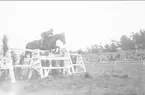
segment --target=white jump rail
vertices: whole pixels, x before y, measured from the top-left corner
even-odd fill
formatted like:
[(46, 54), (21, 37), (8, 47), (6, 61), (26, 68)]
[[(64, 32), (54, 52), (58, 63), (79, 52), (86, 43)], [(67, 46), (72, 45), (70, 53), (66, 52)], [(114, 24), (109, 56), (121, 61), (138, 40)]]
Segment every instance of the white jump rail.
[(39, 58), (41, 60), (45, 60), (43, 59), (50, 60), (68, 60), (68, 57), (50, 57), (52, 56), (48, 57), (42, 56), (40, 57), (36, 57), (34, 58)]
[(32, 66), (30, 65), (15, 65), (12, 67), (22, 67), (26, 68), (26, 67), (30, 68)]
[(42, 69), (68, 69), (72, 67), (73, 66), (68, 66), (64, 67), (42, 67)]
[(36, 52), (36, 51), (40, 53), (40, 52), (43, 53), (47, 51), (48, 50), (45, 51), (37, 49), (33, 50), (35, 49), (31, 50), (33, 49), (19, 49), (15, 48), (11, 48), (8, 50), (13, 51), (26, 52), (27, 51), (32, 52)]
[(36, 50), (26, 49), (20, 49), (14, 48), (10, 48), (10, 51), (21, 51), (22, 52), (27, 51), (34, 52)]

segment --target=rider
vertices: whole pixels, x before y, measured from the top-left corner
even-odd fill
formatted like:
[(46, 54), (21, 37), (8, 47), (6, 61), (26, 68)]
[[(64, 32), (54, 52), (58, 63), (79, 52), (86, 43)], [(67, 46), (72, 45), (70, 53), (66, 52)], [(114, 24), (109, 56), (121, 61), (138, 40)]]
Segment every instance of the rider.
[(42, 31), (41, 36), (44, 41), (45, 38), (50, 36), (51, 35), (52, 37), (53, 33), (53, 29), (49, 29), (51, 30), (43, 32)]
[(53, 29), (49, 29), (51, 30), (43, 32), (41, 34), (42, 39), (41, 42), (41, 48), (43, 48), (43, 43), (46, 38), (48, 38), (53, 35)]

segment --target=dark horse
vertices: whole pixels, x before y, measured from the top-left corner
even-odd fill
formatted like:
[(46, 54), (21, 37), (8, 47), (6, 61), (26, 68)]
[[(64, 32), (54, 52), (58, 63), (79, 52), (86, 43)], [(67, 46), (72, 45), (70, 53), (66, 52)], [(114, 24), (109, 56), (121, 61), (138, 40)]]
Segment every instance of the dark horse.
[[(42, 39), (40, 40), (35, 40), (31, 42), (30, 42), (26, 45), (26, 49), (30, 49), (34, 50), (32, 49), (46, 50), (50, 50), (55, 49), (56, 50), (58, 48), (60, 52), (60, 47), (58, 46), (56, 46), (56, 41), (58, 40), (62, 41), (62, 42), (65, 46), (66, 41), (65, 40), (65, 36), (62, 32), (62, 34), (56, 34), (52, 36), (48, 37), (45, 38), (43, 42), (42, 43)], [(29, 52), (30, 56), (31, 58), (32, 56), (32, 52), (28, 51), (25, 52), (25, 58)]]
[[(56, 41), (58, 40), (62, 41), (63, 45), (64, 44), (66, 43), (65, 39), (65, 35), (63, 33), (61, 34), (56, 34), (50, 37), (48, 37), (45, 39), (44, 39), (43, 43), (41, 38), (41, 40), (35, 40), (31, 42), (30, 42), (26, 45), (26, 49), (33, 49), (46, 50), (50, 50), (59, 48), (59, 46), (56, 46)], [(27, 51), (26, 50), (25, 57), (26, 57), (29, 52), (31, 55), (31, 52)]]

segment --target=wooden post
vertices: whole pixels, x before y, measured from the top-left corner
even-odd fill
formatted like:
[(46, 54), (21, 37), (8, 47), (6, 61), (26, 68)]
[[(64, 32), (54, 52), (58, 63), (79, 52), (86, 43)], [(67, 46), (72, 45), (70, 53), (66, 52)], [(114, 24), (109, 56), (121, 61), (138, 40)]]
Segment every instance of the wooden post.
[(83, 66), (84, 72), (86, 72), (86, 70), (85, 65), (83, 60), (82, 55), (79, 55), (81, 61)]
[[(69, 72), (71, 73), (70, 74), (74, 74), (75, 72), (72, 60), (71, 59), (71, 55), (69, 54), (67, 54), (68, 58), (67, 64), (69, 64), (71, 66), (68, 71)], [(72, 73), (69, 71), (72, 69)]]
[(40, 62), (38, 63), (39, 65), (39, 69), (40, 77), (43, 78), (44, 78), (44, 74), (42, 66), (40, 57), (40, 53), (41, 51), (40, 50), (36, 50), (37, 55), (35, 56), (39, 59), (36, 61)]
[(10, 71), (11, 82), (14, 83), (16, 82), (14, 73), (14, 69), (12, 68), (9, 69)]
[(6, 64), (9, 64), (6, 66), (8, 66), (10, 77), (12, 83), (15, 83), (16, 82), (15, 77), (13, 65), (13, 60), (12, 62), (10, 50), (7, 51), (8, 57), (6, 61)]
[[(50, 72), (50, 69), (44, 69), (44, 77), (48, 77)], [(49, 62), (50, 66), (48, 67), (52, 67), (52, 61), (50, 59)]]
[(30, 68), (28, 74), (29, 72), (28, 77), (29, 80), (31, 78), (33, 74), (33, 70), (31, 69)]

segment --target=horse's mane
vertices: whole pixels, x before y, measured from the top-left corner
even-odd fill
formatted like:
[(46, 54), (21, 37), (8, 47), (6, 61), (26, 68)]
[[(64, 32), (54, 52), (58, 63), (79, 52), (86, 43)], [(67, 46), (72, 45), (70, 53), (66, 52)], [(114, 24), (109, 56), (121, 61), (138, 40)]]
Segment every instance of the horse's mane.
[(53, 41), (53, 38), (59, 39), (58, 38), (63, 34), (55, 34), (46, 38), (51, 41), (52, 39)]

